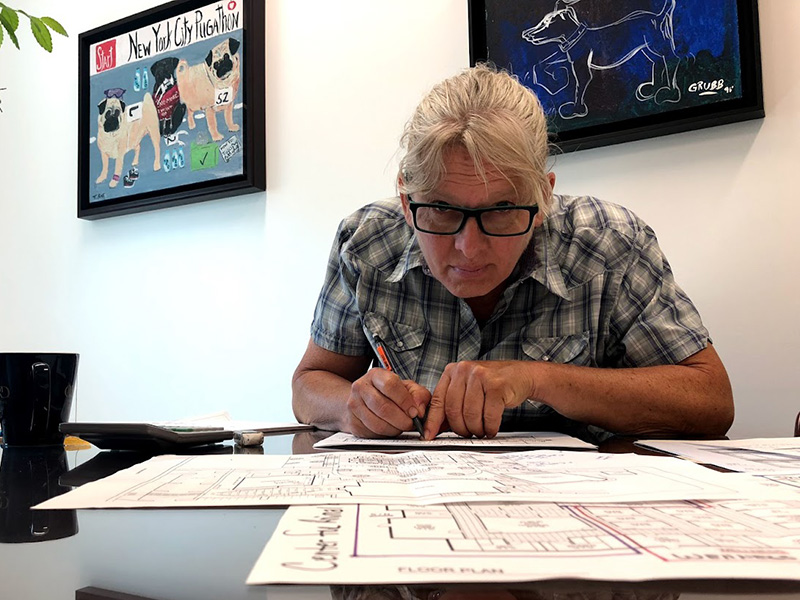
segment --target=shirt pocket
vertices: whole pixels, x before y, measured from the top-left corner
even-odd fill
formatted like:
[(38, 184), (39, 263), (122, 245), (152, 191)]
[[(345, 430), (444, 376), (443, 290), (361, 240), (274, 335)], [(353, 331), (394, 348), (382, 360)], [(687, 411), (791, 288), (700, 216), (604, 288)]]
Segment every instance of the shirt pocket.
[(376, 342), (380, 341), (383, 345), (393, 371), (397, 373), (402, 379), (415, 379), (428, 329), (425, 325), (415, 325), (389, 320), (383, 315), (373, 312), (369, 312), (364, 314), (364, 329), (368, 336)]
[(590, 333), (588, 331), (566, 336), (546, 337), (523, 337), (521, 345), (523, 351), (527, 358), (537, 361), (543, 361), (564, 364), (573, 364), (583, 366), (592, 366), (594, 362), (590, 350)]

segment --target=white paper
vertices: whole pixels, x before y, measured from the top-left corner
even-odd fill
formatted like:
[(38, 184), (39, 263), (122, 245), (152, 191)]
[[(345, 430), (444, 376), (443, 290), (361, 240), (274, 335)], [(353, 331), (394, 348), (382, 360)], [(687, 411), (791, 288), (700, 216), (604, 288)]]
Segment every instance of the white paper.
[(692, 501), (648, 504), (455, 504), (422, 507), (402, 505), (290, 506), (247, 579), (247, 584), (331, 584), (517, 582), (567, 578), (618, 581), (695, 578), (800, 579), (800, 501), (768, 501), (736, 500), (709, 503)]
[(620, 502), (789, 496), (800, 494), (787, 486), (768, 484), (750, 475), (716, 472), (687, 461), (665, 457), (544, 450), (535, 451), (497, 454), (449, 451), (388, 454), (379, 453), (345, 452), (287, 456), (273, 455), (235, 455), (159, 456), (48, 500), (37, 508), (73, 508), (212, 507), (338, 503), (345, 504), (398, 502), (419, 505), (453, 502), (498, 501)]
[(636, 444), (692, 460), (699, 463), (710, 464), (738, 472), (767, 475), (778, 474), (800, 474), (800, 438), (792, 437), (790, 438), (756, 438), (736, 440), (702, 441), (656, 440), (639, 440)]
[(468, 450), (498, 450), (548, 448), (592, 450), (598, 447), (566, 434), (553, 432), (499, 432), (495, 438), (465, 438), (451, 432), (442, 433), (433, 440), (427, 441), (421, 440), (417, 432), (406, 432), (396, 438), (380, 439), (362, 438), (346, 433), (340, 432), (314, 444), (314, 448), (322, 449), (341, 448), (362, 449), (367, 447), (381, 449), (431, 449), (454, 448)]

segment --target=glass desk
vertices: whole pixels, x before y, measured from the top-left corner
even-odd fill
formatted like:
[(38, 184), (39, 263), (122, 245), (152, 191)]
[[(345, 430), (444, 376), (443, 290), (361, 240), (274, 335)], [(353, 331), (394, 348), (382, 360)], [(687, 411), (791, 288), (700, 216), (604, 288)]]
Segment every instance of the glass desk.
[[(19, 452), (4, 450), (0, 467), (0, 599), (73, 600), (77, 590), (92, 587), (160, 600), (308, 598), (354, 600), (358, 598), (409, 600), (416, 598), (435, 600), (463, 600), (479, 598), (589, 600), (711, 599), (727, 596), (792, 599), (800, 600), (800, 583), (760, 581), (663, 581), (632, 584), (583, 581), (552, 581), (530, 584), (434, 587), (430, 586), (351, 588), (320, 586), (246, 586), (245, 579), (284, 512), (280, 509), (169, 509), (49, 511), (28, 511), (26, 506), (71, 489), (61, 484), (76, 485), (135, 463), (134, 455), (123, 452), (100, 451), (95, 448), (75, 451), (47, 450)], [(313, 452), (312, 443), (328, 435), (322, 432), (266, 436), (262, 452), (282, 455)], [(632, 442), (616, 440), (601, 446), (601, 452), (633, 451)], [(207, 446), (206, 451), (230, 453), (238, 450), (232, 445)], [(787, 564), (787, 569), (800, 569), (800, 565)], [(83, 595), (88, 598), (115, 597)]]

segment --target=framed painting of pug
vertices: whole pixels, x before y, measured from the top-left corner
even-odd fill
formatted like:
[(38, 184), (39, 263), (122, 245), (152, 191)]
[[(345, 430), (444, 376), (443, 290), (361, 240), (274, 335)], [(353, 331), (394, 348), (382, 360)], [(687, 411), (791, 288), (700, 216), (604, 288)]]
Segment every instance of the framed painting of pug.
[(79, 35), (79, 156), (78, 216), (89, 220), (266, 190), (265, 121), (264, 0), (177, 0)]
[(609, 2), (589, 0), (469, 0), (471, 63), (488, 60), (511, 71), (536, 93), (549, 117), (552, 137), (561, 151), (573, 151), (763, 117), (757, 0), (616, 0)]

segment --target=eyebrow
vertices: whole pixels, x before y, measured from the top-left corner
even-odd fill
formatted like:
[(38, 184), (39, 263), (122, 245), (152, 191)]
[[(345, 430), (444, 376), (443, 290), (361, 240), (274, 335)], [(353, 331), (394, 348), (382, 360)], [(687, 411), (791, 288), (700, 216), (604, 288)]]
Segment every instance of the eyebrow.
[[(457, 202), (458, 199), (447, 193), (436, 190), (433, 190), (422, 195), (429, 201), (433, 200), (445, 202), (453, 206), (464, 206)], [(490, 197), (489, 199), (490, 203), (489, 206), (493, 206), (503, 202), (508, 202), (514, 204), (518, 204), (520, 200), (517, 195), (515, 190), (510, 190), (506, 192), (495, 194), (494, 198)]]

